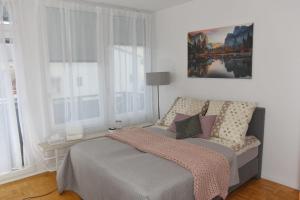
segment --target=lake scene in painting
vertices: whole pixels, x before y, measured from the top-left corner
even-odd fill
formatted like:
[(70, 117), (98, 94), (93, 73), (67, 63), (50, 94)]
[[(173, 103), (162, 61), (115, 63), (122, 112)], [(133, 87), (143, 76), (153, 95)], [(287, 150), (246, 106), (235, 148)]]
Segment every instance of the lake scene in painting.
[(197, 31), (188, 33), (188, 77), (217, 78), (227, 78), (252, 79), (252, 60), (253, 38), (253, 24), (244, 24), (242, 25), (232, 26), (212, 29)]

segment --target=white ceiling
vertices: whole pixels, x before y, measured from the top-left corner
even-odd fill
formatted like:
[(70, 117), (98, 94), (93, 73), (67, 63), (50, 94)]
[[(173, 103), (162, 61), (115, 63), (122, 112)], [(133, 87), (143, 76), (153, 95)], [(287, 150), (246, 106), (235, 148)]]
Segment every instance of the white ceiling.
[(152, 11), (152, 12), (156, 11), (170, 7), (181, 4), (191, 1), (192, 0), (84, 0), (87, 1), (91, 1), (105, 4), (109, 5), (125, 7), (139, 10)]

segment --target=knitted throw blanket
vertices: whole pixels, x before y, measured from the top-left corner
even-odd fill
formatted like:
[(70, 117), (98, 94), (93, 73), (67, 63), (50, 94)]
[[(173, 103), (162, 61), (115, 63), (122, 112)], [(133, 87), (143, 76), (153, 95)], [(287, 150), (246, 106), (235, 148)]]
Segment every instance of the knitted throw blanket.
[(230, 167), (228, 161), (223, 155), (203, 147), (180, 140), (158, 135), (141, 128), (134, 128), (130, 129), (125, 129), (113, 134), (107, 134), (106, 137), (117, 140), (123, 143), (129, 144), (131, 146), (136, 148), (141, 151), (153, 154), (160, 157), (174, 162), (192, 173), (194, 180), (194, 192), (195, 200), (210, 200), (217, 196), (221, 196), (224, 200), (226, 197), (228, 192), (230, 175)]

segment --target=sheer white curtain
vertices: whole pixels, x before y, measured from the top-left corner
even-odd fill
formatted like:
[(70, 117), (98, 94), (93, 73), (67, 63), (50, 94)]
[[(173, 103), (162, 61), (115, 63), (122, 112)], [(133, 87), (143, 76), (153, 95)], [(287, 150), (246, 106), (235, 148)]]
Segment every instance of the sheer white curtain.
[[(141, 13), (101, 7), (97, 4), (78, 1), (74, 2), (61, 0), (5, 0), (11, 10), (11, 32), (13, 44), (14, 65), (16, 69), (16, 76), (18, 92), (18, 104), (23, 141), (25, 162), (25, 166), (43, 163), (41, 153), (38, 144), (49, 139), (76, 139), (85, 134), (93, 133), (115, 125), (115, 120), (122, 120), (122, 126), (153, 120), (152, 112), (151, 89), (145, 86), (144, 73), (151, 70), (150, 65), (150, 41), (151, 35), (149, 15)], [(1, 27), (0, 42), (1, 47), (0, 58), (0, 112), (0, 173), (11, 169), (20, 167), (20, 148), (18, 141), (15, 106), (10, 84), (9, 69), (10, 64), (7, 58), (7, 47), (4, 41), (3, 30)]]
[(7, 14), (5, 14), (9, 8), (7, 3), (3, 1), (0, 1), (0, 14), (1, 18), (0, 23), (0, 174), (9, 172), (13, 170), (20, 169), (22, 166), (22, 162), (20, 142), (20, 138), (17, 121), (16, 100), (13, 87), (14, 71), (13, 54), (11, 41), (12, 41), (11, 29), (11, 25), (8, 23)]
[(122, 121), (122, 125), (133, 124), (152, 120), (151, 95), (150, 88), (145, 87), (144, 73), (150, 70), (150, 17), (146, 14), (100, 7), (77, 3), (51, 1), (46, 4), (45, 9), (44, 43), (46, 44), (45, 53), (46, 60), (45, 67), (45, 77), (47, 81), (48, 106), (52, 132), (75, 139), (82, 134), (106, 129), (110, 126), (114, 126), (116, 120)]
[(103, 102), (103, 81), (100, 77), (101, 69), (98, 64), (97, 57), (97, 34), (96, 30), (97, 22), (97, 13), (89, 10), (81, 10), (79, 5), (70, 3), (58, 2), (57, 4), (45, 6), (45, 23), (44, 42), (46, 46), (45, 51), (46, 62), (44, 71), (47, 82), (48, 104), (50, 124), (51, 124), (51, 132), (62, 136), (66, 135), (71, 138), (81, 137), (83, 133), (90, 129), (95, 129), (103, 127), (103, 117), (100, 113), (104, 111), (101, 102)]
[(2, 37), (0, 40), (0, 103), (0, 150), (1, 154), (0, 159), (0, 174), (11, 171), (14, 169), (18, 169), (22, 167), (22, 162), (20, 144), (17, 120), (15, 103), (15, 99), (13, 95), (12, 83), (10, 65), (7, 55), (9, 50)]
[(126, 123), (138, 123), (147, 121), (152, 118), (151, 95), (151, 89), (145, 86), (145, 72), (151, 71), (150, 56), (150, 37), (149, 33), (151, 32), (150, 20), (148, 16), (139, 13), (119, 10), (111, 10), (112, 25), (110, 35), (112, 36), (110, 46), (112, 48), (110, 64), (108, 66), (111, 70), (111, 74), (110, 79), (114, 81), (110, 82), (113, 95), (110, 102), (114, 102), (115, 119), (124, 121)]
[(44, 142), (47, 137), (50, 133), (49, 129), (48, 116), (45, 101), (46, 101), (45, 82), (43, 74), (43, 68), (42, 64), (44, 60), (43, 47), (41, 40), (42, 34), (40, 26), (41, 20), (41, 12), (42, 5), (40, 0), (6, 0), (10, 7), (11, 29), (13, 41), (14, 62), (15, 66), (18, 104), (21, 131), (23, 138), (24, 160), (25, 167), (31, 167), (40, 169), (45, 167), (42, 157), (42, 153), (39, 147), (39, 143)]

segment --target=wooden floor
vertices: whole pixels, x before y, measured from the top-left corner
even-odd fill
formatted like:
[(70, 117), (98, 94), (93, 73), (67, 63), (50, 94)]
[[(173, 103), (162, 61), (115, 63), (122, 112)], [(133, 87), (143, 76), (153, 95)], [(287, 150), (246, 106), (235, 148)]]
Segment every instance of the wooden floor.
[[(40, 195), (45, 194), (55, 189), (56, 189), (55, 173), (48, 172), (35, 176), (31, 177), (18, 181), (2, 185), (0, 185), (0, 200), (22, 200), (27, 197)], [(262, 179), (263, 180), (254, 180), (250, 182), (228, 196), (227, 200), (298, 200), (299, 196), (299, 192), (296, 190)], [(56, 191), (44, 197), (37, 198), (35, 199), (42, 200), (79, 200), (80, 198), (74, 193), (70, 192), (66, 192), (62, 195), (59, 195)]]

